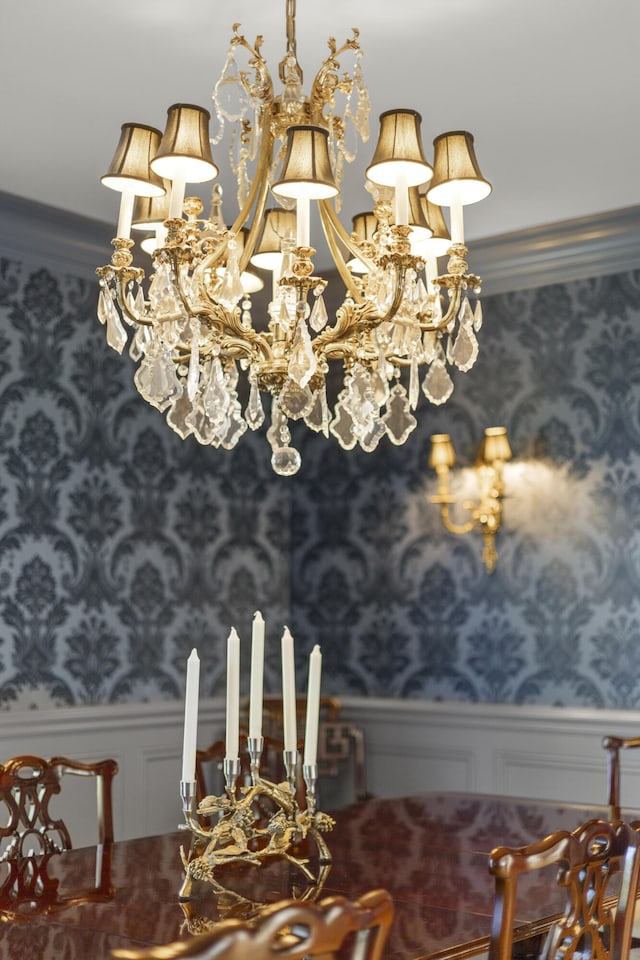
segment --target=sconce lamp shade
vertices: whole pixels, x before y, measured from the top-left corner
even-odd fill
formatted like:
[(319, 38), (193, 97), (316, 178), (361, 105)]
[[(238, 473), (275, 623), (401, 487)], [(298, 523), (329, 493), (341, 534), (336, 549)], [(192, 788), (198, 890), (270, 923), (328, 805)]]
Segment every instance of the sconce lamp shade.
[(158, 197), (137, 197), (135, 201), (133, 210), (132, 227), (134, 229), (145, 231), (154, 231), (163, 225), (169, 216), (170, 187), (164, 196)]
[(455, 464), (455, 452), (449, 434), (436, 434), (431, 436), (431, 450), (428, 464), (430, 468), (437, 470), (451, 467)]
[(337, 195), (339, 191), (332, 172), (328, 149), (328, 130), (314, 125), (294, 125), (287, 129), (287, 147), (279, 180), (272, 185), (272, 192), (278, 196), (294, 199), (328, 199)]
[(512, 453), (507, 436), (507, 432), (505, 427), (491, 427), (485, 429), (485, 435), (480, 452), (480, 457), (483, 462), (488, 463), (492, 463), (496, 461), (506, 461), (511, 459)]
[(152, 170), (161, 177), (171, 180), (182, 180), (187, 183), (198, 183), (215, 179), (219, 170), (213, 161), (209, 136), (210, 111), (196, 105), (177, 103), (168, 108), (167, 123), (157, 152), (151, 163)]
[(129, 191), (141, 197), (162, 197), (165, 193), (165, 188), (160, 177), (150, 168), (150, 162), (157, 150), (161, 140), (161, 132), (155, 128), (140, 124), (126, 123), (121, 126), (121, 136), (107, 173), (101, 177), (101, 183), (110, 188), (120, 192)]
[(260, 268), (272, 271), (280, 271), (283, 255), (283, 244), (289, 243), (294, 244), (296, 237), (296, 214), (292, 211), (288, 211), (278, 208), (271, 208), (266, 211), (261, 236), (254, 253), (251, 257), (251, 263)]
[(378, 185), (395, 187), (402, 181), (407, 187), (416, 186), (429, 180), (433, 174), (432, 167), (425, 161), (420, 133), (421, 115), (414, 110), (390, 110), (380, 115), (380, 126), (379, 137), (373, 159), (366, 172), (367, 178)]
[(464, 206), (484, 199), (492, 190), (491, 184), (482, 177), (475, 154), (473, 136), (465, 131), (452, 131), (436, 137), (434, 141), (434, 175), (427, 191), (428, 200), (441, 206), (451, 206), (457, 201)]

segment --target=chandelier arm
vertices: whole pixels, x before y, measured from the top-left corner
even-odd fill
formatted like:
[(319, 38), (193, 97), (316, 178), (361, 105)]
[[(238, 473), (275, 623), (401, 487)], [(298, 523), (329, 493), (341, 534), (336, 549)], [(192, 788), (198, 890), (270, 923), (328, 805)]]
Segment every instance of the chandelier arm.
[(261, 113), (261, 124), (262, 130), (260, 152), (256, 169), (248, 196), (231, 229), (234, 234), (238, 233), (249, 219), (252, 208), (255, 203), (255, 211), (254, 216), (239, 264), (239, 268), (241, 273), (245, 270), (254, 251), (262, 226), (269, 190), (269, 172), (274, 143), (274, 138), (271, 128), (271, 122), (272, 112), (270, 104), (265, 104)]
[(244, 88), (249, 95), (259, 98), (264, 102), (273, 100), (273, 83), (265, 60), (259, 52), (263, 42), (263, 36), (259, 34), (253, 47), (244, 36), (238, 33), (240, 23), (233, 23), (233, 34), (230, 42), (232, 46), (243, 46), (251, 55), (249, 65), (253, 67), (256, 73), (256, 82), (253, 87), (248, 83), (246, 74), (240, 72), (240, 78)]
[(417, 313), (416, 317), (421, 330), (427, 332), (436, 332), (447, 327), (457, 314), (459, 310), (462, 297), (462, 287), (461, 283), (456, 283), (454, 288), (455, 292), (451, 298), (446, 312), (437, 323), (431, 323), (428, 313)]
[(363, 296), (357, 287), (343, 257), (336, 239), (336, 231), (331, 214), (337, 220), (335, 213), (328, 201), (319, 201), (319, 207), (322, 226), (326, 241), (334, 263), (343, 282), (350, 296), (358, 303), (363, 302)]
[[(125, 295), (125, 286), (131, 280), (129, 276), (124, 282), (117, 273), (115, 276), (115, 287), (117, 303), (123, 316), (133, 324), (145, 326), (153, 326), (152, 321), (139, 317), (131, 311), (129, 304)], [(137, 280), (138, 284), (142, 282), (143, 277)]]
[(334, 355), (341, 355), (347, 357), (355, 355), (358, 345), (357, 335), (359, 331), (377, 326), (379, 321), (375, 313), (375, 308), (371, 302), (365, 300), (358, 304), (343, 304), (336, 313), (336, 323), (330, 327), (326, 327), (312, 340), (312, 348), (319, 357)]
[(320, 122), (326, 124), (327, 119), (324, 115), (324, 108), (329, 104), (334, 91), (340, 82), (337, 76), (340, 66), (337, 58), (347, 51), (352, 50), (357, 52), (361, 50), (358, 39), (360, 30), (352, 28), (353, 36), (344, 42), (340, 48), (336, 48), (336, 42), (334, 38), (330, 38), (328, 42), (330, 53), (322, 64), (315, 77), (311, 88), (310, 101), (310, 106), (312, 122)]

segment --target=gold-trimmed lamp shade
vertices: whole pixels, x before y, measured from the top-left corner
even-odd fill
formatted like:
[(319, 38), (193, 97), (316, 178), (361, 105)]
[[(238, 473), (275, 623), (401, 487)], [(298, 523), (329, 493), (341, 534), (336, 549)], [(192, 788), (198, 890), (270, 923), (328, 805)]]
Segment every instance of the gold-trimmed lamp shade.
[(454, 448), (449, 435), (447, 434), (435, 434), (431, 436), (431, 448), (428, 465), (431, 468), (435, 470), (452, 467), (455, 463), (456, 458)]
[(450, 206), (458, 200), (463, 206), (483, 200), (492, 190), (491, 184), (482, 176), (475, 154), (473, 135), (466, 131), (454, 131), (438, 135), (434, 141), (434, 175), (427, 191), (427, 200), (440, 206)]
[(421, 138), (421, 115), (413, 110), (391, 110), (380, 114), (380, 128), (378, 141), (372, 161), (366, 172), (366, 176), (374, 183), (384, 186), (396, 187), (400, 182), (404, 182), (408, 187), (417, 186), (428, 181), (433, 176), (433, 171), (424, 156)]
[[(372, 243), (374, 235), (377, 231), (378, 223), (377, 218), (373, 212), (364, 212), (356, 215), (352, 218), (352, 236), (358, 243), (365, 242)], [(367, 273), (368, 269), (363, 261), (354, 256), (347, 261), (347, 267), (355, 273)]]
[(152, 169), (149, 164), (158, 149), (161, 139), (161, 132), (155, 128), (142, 124), (126, 123), (121, 126), (121, 136), (107, 173), (101, 177), (101, 183), (111, 189), (121, 192), (130, 191), (138, 196), (147, 197), (162, 197), (165, 193), (165, 188), (160, 177)]
[(485, 429), (485, 436), (479, 454), (479, 458), (486, 463), (493, 463), (496, 461), (506, 461), (512, 459), (512, 453), (507, 436), (507, 432), (505, 427), (501, 426), (499, 427), (491, 427)]
[(314, 125), (294, 125), (287, 129), (287, 146), (280, 177), (272, 186), (272, 191), (275, 195), (296, 200), (305, 198), (318, 200), (331, 198), (337, 195), (339, 191), (335, 181), (329, 157), (328, 146), (328, 130)]
[(274, 271), (279, 271), (282, 263), (282, 247), (283, 243), (295, 244), (296, 236), (296, 216), (295, 212), (277, 208), (271, 208), (266, 211), (262, 232), (254, 253), (251, 257), (251, 263), (259, 268)]
[(412, 252), (416, 255), (435, 259), (446, 254), (451, 246), (450, 234), (441, 208), (437, 205), (430, 202), (425, 196), (421, 196), (421, 201), (425, 218), (432, 232), (431, 236), (412, 245)]
[(157, 152), (151, 163), (152, 170), (161, 177), (172, 181), (178, 179), (188, 183), (199, 183), (214, 179), (219, 171), (213, 160), (209, 136), (210, 111), (196, 105), (177, 103), (168, 108), (167, 123)]
[(137, 197), (133, 209), (132, 228), (143, 231), (154, 231), (161, 227), (168, 218), (169, 214), (170, 185), (164, 183), (168, 193), (161, 197)]

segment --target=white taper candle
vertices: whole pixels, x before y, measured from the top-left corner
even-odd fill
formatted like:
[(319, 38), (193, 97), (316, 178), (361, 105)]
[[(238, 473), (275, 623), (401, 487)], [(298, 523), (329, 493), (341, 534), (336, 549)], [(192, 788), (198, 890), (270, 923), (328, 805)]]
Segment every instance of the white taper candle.
[(237, 759), (239, 755), (239, 637), (234, 627), (232, 627), (227, 640), (227, 691), (226, 714), (226, 748), (225, 759)]
[(250, 691), (249, 730), (250, 738), (260, 738), (262, 734), (263, 692), (264, 650), (264, 641), (265, 623), (260, 611), (255, 611), (252, 628), (251, 672)]
[(297, 747), (296, 712), (295, 670), (294, 647), (293, 638), (288, 628), (285, 626), (281, 642), (282, 666), (283, 705), (284, 751), (295, 751)]
[(317, 750), (319, 726), (321, 674), (322, 660), (320, 648), (316, 643), (309, 657), (309, 669), (306, 714), (304, 757), (303, 761), (305, 765), (315, 765), (317, 761)]
[(187, 661), (184, 732), (182, 768), (182, 781), (191, 782), (195, 781), (195, 771), (198, 713), (200, 660), (194, 647)]

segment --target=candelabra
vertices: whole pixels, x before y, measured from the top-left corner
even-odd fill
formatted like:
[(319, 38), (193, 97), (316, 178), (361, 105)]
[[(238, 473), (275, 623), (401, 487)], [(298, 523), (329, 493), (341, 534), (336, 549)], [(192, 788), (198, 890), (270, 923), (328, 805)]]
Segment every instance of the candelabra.
[(435, 469), (438, 479), (438, 493), (430, 498), (433, 503), (439, 504), (442, 520), (448, 531), (457, 534), (464, 534), (477, 528), (482, 534), (484, 542), (483, 560), (488, 573), (494, 572), (497, 559), (495, 537), (501, 525), (502, 517), (502, 500), (504, 496), (503, 465), (512, 456), (505, 427), (492, 427), (485, 430), (485, 436), (478, 452), (474, 469), (477, 479), (479, 494), (478, 502), (467, 500), (461, 506), (470, 513), (469, 519), (461, 524), (456, 522), (450, 517), (449, 507), (458, 501), (450, 494), (449, 473), (456, 460), (454, 448), (448, 433), (432, 435), (429, 467)]
[[(349, 234), (337, 218), (343, 166), (355, 158), (357, 139), (368, 140), (369, 99), (362, 75), (358, 31), (339, 48), (334, 39), (306, 97), (296, 52), (294, 0), (287, 0), (287, 49), (279, 71), (284, 90), (277, 96), (261, 51), (261, 36), (251, 46), (235, 25), (227, 60), (213, 93), (218, 143), (231, 129), (230, 163), (238, 185), (238, 213), (230, 227), (222, 216), (222, 193), (216, 186), (207, 218), (200, 198), (185, 197), (185, 184), (209, 181), (219, 173), (211, 152), (208, 111), (186, 103), (170, 106), (165, 130), (127, 123), (103, 183), (123, 195), (112, 263), (98, 269), (101, 286), (98, 313), (112, 347), (122, 353), (131, 332), (130, 353), (139, 364), (134, 381), (143, 398), (166, 414), (168, 425), (184, 438), (192, 434), (199, 442), (231, 450), (248, 428), (256, 431), (265, 421), (262, 395), (271, 395), (271, 425), (267, 432), (274, 470), (283, 476), (297, 473), (302, 458), (292, 444), (288, 421), (303, 421), (311, 430), (334, 436), (343, 448), (373, 451), (383, 437), (402, 445), (416, 425), (415, 411), (421, 390), (435, 405), (446, 401), (454, 388), (448, 367), (468, 371), (476, 360), (482, 316), (479, 301), (473, 309), (468, 294), (480, 292), (480, 278), (467, 271), (462, 206), (482, 200), (492, 190), (477, 164), (472, 134), (455, 130), (435, 137), (433, 168), (425, 158), (420, 134), (421, 116), (414, 110), (391, 110), (381, 114), (379, 140), (365, 177), (373, 202), (365, 235), (357, 216)], [(310, 235), (310, 200), (316, 200), (328, 248), (346, 292), (332, 325), (322, 296), (329, 280), (315, 273)], [(259, 283), (249, 265), (267, 266), (273, 273), (273, 294), (265, 322), (253, 324), (250, 291)], [(146, 290), (143, 269), (133, 265), (131, 227), (155, 229), (153, 274)], [(330, 367), (342, 363), (343, 384), (331, 412), (325, 384)], [(243, 412), (237, 387), (241, 373), (247, 376), (248, 402)], [(450, 207), (450, 235), (439, 207)], [(447, 272), (438, 270), (437, 257), (448, 255)], [(267, 211), (269, 190), (279, 205)], [(239, 54), (249, 61), (245, 70), (236, 62)], [(355, 58), (351, 72), (340, 61)]]
[[(335, 821), (330, 816), (316, 809), (317, 764), (303, 764), (302, 769), (306, 790), (306, 809), (299, 809), (296, 797), (296, 789), (299, 759), (297, 751), (283, 750), (287, 780), (279, 785), (260, 777), (259, 768), (264, 739), (249, 737), (248, 744), (251, 768), (251, 784), (236, 791), (241, 764), (238, 758), (224, 760), (225, 795), (204, 797), (196, 807), (196, 781), (181, 781), (181, 795), (186, 827), (191, 831), (194, 841), (189, 855), (182, 850), (185, 878), (179, 895), (181, 900), (190, 900), (193, 881), (206, 881), (216, 887), (215, 868), (226, 863), (239, 860), (258, 866), (269, 858), (280, 857), (293, 864), (314, 885), (320, 882), (324, 866), (331, 861), (331, 854), (322, 834), (333, 828)], [(315, 876), (306, 858), (295, 856), (292, 849), (308, 836), (314, 841), (318, 856), (318, 870)], [(212, 826), (204, 826), (200, 818), (217, 817)], [(265, 820), (265, 800), (271, 803), (273, 811)]]

